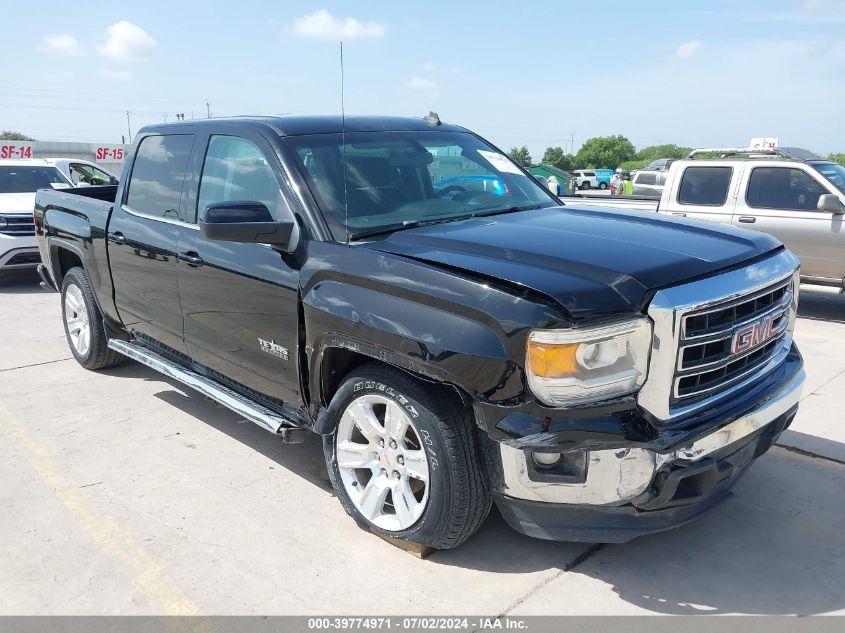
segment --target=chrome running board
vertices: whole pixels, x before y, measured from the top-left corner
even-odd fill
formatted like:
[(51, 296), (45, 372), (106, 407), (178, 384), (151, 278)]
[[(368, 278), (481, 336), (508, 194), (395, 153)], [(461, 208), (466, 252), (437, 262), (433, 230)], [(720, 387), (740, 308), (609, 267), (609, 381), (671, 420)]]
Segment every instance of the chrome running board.
[(150, 349), (137, 344), (116, 339), (109, 339), (108, 347), (127, 357), (137, 361), (197, 391), (265, 429), (281, 437), (285, 443), (299, 443), (303, 441), (306, 431), (290, 420), (220, 384), (193, 371), (179, 365)]

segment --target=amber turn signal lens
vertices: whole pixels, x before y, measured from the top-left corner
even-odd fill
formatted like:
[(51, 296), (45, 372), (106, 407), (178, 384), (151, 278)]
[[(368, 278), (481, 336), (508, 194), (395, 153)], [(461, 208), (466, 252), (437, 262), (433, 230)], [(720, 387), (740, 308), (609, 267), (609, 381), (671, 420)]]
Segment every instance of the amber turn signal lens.
[(558, 378), (574, 374), (577, 370), (575, 356), (579, 344), (548, 344), (529, 341), (528, 348), (528, 356), (531, 370), (536, 376), (546, 378)]

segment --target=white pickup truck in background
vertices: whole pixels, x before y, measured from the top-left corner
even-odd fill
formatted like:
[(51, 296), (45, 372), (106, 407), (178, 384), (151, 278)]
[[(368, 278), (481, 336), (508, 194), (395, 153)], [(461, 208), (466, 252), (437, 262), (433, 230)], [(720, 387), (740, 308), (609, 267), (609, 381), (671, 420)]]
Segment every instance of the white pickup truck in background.
[(660, 201), (632, 198), (561, 197), (564, 203), (571, 206), (624, 208), (634, 211), (656, 211), (664, 214), (728, 224), (769, 233), (775, 236), (797, 255), (801, 263), (802, 282), (845, 289), (845, 168), (802, 149), (784, 147), (767, 150), (723, 148), (696, 150), (687, 159), (674, 162), (670, 167)]

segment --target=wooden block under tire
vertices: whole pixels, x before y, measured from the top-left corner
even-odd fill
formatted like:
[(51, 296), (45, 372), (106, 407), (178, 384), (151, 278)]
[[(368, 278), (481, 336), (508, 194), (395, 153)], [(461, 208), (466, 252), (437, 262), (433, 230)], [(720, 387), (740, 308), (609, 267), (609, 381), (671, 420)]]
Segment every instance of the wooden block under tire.
[(420, 559), (426, 559), (436, 550), (429, 546), (419, 544), (389, 536), (375, 531), (370, 531), (375, 535), (394, 546)]

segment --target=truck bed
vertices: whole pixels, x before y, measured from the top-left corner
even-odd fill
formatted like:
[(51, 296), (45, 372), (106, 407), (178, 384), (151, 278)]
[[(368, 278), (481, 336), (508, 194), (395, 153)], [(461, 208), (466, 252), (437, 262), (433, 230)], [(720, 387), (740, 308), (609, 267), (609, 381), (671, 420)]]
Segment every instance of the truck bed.
[(53, 280), (62, 279), (62, 269), (76, 264), (68, 260), (62, 260), (57, 254), (59, 247), (76, 255), (79, 263), (86, 262), (86, 270), (92, 283), (101, 310), (108, 314), (112, 312), (110, 275), (108, 265), (105, 236), (110, 216), (117, 194), (118, 185), (106, 185), (56, 190), (42, 189), (36, 192), (34, 215), (37, 241), (42, 262)]
[(56, 190), (46, 189), (39, 190), (36, 194), (35, 208), (49, 217), (46, 223), (54, 228), (63, 228), (68, 229), (79, 237), (90, 235), (90, 228), (104, 230), (117, 193), (117, 185), (107, 185)]

